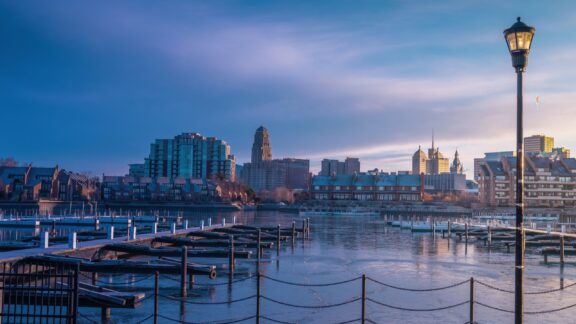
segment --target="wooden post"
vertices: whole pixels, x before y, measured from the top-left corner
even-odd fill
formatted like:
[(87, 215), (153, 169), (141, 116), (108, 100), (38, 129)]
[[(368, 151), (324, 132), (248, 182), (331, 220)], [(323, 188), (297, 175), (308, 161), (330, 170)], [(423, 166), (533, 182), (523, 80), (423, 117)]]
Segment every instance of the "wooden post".
[(190, 272), (189, 275), (189, 289), (191, 289), (192, 290), (195, 283), (195, 276), (193, 272)]
[(467, 247), (468, 244), (468, 238), (469, 234), (468, 223), (465, 223), (465, 243)]
[(72, 232), (69, 234), (69, 238), (68, 247), (73, 250), (77, 248), (77, 234), (76, 232)]
[(469, 311), (469, 323), (473, 324), (474, 322), (474, 279), (472, 276), (470, 279), (470, 292)]
[(261, 303), (260, 305), (261, 297), (261, 276), (259, 270), (257, 273), (257, 283), (256, 302), (256, 324), (258, 324), (260, 323)]
[(281, 229), (280, 225), (277, 225), (277, 256), (281, 255), (280, 254), (280, 247), (281, 233)]
[(186, 282), (187, 278), (187, 256), (188, 258), (187, 252), (187, 248), (186, 246), (182, 246), (181, 267), (181, 294), (180, 292), (181, 297), (187, 297), (187, 286)]
[(561, 265), (564, 265), (564, 236), (560, 236), (560, 261)]
[(448, 230), (447, 228), (448, 232), (448, 238), (451, 238), (451, 221), (448, 221)]
[(365, 322), (365, 316), (366, 296), (366, 276), (364, 273), (362, 276), (362, 289), (361, 316), (361, 323), (364, 324)]
[(158, 309), (159, 289), (159, 273), (160, 272), (156, 271), (154, 277), (155, 281), (154, 282), (154, 313), (153, 322), (154, 324), (158, 324)]
[(114, 226), (112, 225), (108, 227), (110, 228), (109, 229), (107, 233), (107, 239), (109, 240), (113, 240), (114, 238)]
[(487, 237), (488, 247), (491, 247), (492, 239), (492, 230), (490, 226), (488, 226), (487, 228), (488, 234), (487, 232)]
[(48, 231), (44, 231), (41, 235), (40, 240), (40, 247), (46, 249), (49, 247), (49, 233)]
[(107, 307), (105, 306), (101, 308), (101, 318), (102, 322), (108, 322), (110, 318), (111, 312), (111, 311), (110, 307)]
[(233, 277), (234, 270), (235, 266), (234, 253), (235, 255), (234, 242), (234, 236), (232, 235), (230, 236), (229, 247), (229, 265), (230, 277)]
[(98, 274), (97, 272), (93, 272), (91, 278), (92, 276), (92, 285), (95, 286), (97, 285), (98, 278)]
[(292, 224), (292, 245), (294, 246), (296, 239), (296, 228), (295, 221), (293, 221)]
[(302, 240), (306, 240), (305, 239), (307, 236), (307, 221), (305, 218), (302, 222)]

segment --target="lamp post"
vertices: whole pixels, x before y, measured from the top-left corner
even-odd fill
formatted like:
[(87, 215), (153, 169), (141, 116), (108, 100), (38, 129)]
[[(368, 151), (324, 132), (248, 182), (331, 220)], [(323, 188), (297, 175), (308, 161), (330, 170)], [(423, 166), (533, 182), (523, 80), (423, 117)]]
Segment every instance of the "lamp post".
[(512, 58), (512, 64), (517, 74), (517, 149), (516, 156), (517, 160), (516, 169), (516, 233), (515, 256), (515, 323), (519, 324), (523, 323), (523, 288), (524, 256), (525, 251), (524, 240), (524, 229), (523, 225), (524, 217), (524, 163), (523, 140), (523, 108), (522, 85), (522, 77), (527, 65), (527, 61), (533, 37), (535, 32), (535, 28), (527, 26), (518, 17), (517, 22), (503, 32)]

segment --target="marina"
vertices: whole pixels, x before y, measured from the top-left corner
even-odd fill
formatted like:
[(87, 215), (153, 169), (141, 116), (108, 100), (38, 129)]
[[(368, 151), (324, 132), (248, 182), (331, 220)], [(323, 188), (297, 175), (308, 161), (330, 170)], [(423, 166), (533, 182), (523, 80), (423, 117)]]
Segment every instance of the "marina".
[[(268, 318), (290, 322), (334, 323), (348, 318), (343, 314), (356, 314), (361, 323), (359, 305), (365, 303), (365, 319), (377, 322), (386, 319), (404, 318), (405, 312), (388, 306), (410, 309), (434, 309), (448, 305), (458, 305), (443, 311), (429, 311), (426, 317), (415, 316), (413, 323), (433, 323), (440, 318), (447, 323), (469, 320), (471, 304), (476, 321), (507, 321), (507, 314), (480, 305), (508, 305), (511, 295), (488, 294), (490, 289), (481, 284), (510, 286), (511, 268), (506, 265), (513, 256), (509, 251), (513, 243), (510, 228), (451, 219), (418, 218), (401, 220), (402, 216), (329, 216), (307, 219), (284, 213), (255, 211), (204, 215), (183, 215), (182, 221), (206, 225), (186, 228), (181, 225), (174, 232), (170, 224), (164, 232), (137, 234), (135, 241), (129, 239), (130, 231), (125, 231), (126, 236), (83, 242), (72, 251), (67, 243), (3, 253), (6, 265), (15, 261), (5, 258), (16, 252), (30, 256), (28, 267), (56, 263), (79, 267), (78, 323), (116, 323), (153, 322), (154, 307), (157, 302), (157, 317), (160, 322), (163, 316), (182, 322), (204, 322), (248, 318), (244, 322), (254, 322), (258, 302), (262, 323)], [(531, 229), (545, 233), (533, 233), (527, 241), (527, 275), (535, 274), (541, 279), (530, 284), (532, 291), (556, 289), (555, 296), (562, 296), (563, 287), (570, 287), (569, 276), (572, 272), (575, 242), (574, 234)], [(361, 296), (362, 280), (358, 279), (345, 283), (351, 288), (343, 292), (337, 285), (326, 285), (364, 276), (366, 280), (366, 299), (336, 307), (327, 307), (312, 313), (318, 303), (306, 291), (290, 285), (279, 290), (281, 282), (309, 285), (321, 296), (320, 305), (333, 305), (354, 295)], [(381, 284), (413, 290), (447, 286), (462, 281), (447, 295), (438, 290), (442, 299), (414, 298), (400, 290), (391, 295), (381, 290)], [(555, 308), (553, 300), (544, 295), (533, 304), (542, 308)], [(539, 322), (543, 318), (561, 318), (562, 311), (545, 316), (528, 317), (527, 322)], [(474, 279), (476, 303), (462, 302), (469, 299), (470, 277)], [(98, 304), (89, 304), (85, 296), (97, 296)], [(274, 301), (300, 306), (304, 308), (282, 306)], [(232, 304), (213, 304), (227, 298)], [(261, 282), (260, 292), (250, 296), (256, 287)], [(397, 222), (411, 225), (402, 229)], [(246, 296), (254, 297), (238, 303)], [(424, 265), (426, 271), (416, 270)]]

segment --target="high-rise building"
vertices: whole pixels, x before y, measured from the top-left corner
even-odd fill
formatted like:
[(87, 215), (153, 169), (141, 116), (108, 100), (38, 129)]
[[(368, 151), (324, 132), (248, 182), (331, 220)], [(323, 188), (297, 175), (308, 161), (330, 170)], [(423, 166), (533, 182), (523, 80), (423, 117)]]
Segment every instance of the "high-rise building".
[(212, 137), (205, 137), (197, 133), (183, 133), (171, 139), (158, 139), (150, 145), (150, 153), (144, 164), (144, 176), (153, 178), (162, 177), (174, 178), (175, 177), (180, 177), (204, 179), (225, 179), (235, 181), (235, 158), (230, 151), (230, 147), (225, 141)]
[(524, 149), (525, 153), (530, 154), (547, 153), (551, 153), (554, 146), (554, 138), (549, 136), (541, 135), (534, 135), (529, 137), (524, 138)]
[(256, 131), (252, 148), (251, 163), (255, 164), (259, 163), (263, 161), (268, 161), (272, 159), (272, 149), (270, 144), (269, 133), (265, 127), (261, 126)]
[(344, 162), (344, 173), (348, 175), (351, 175), (360, 173), (360, 163), (359, 158), (347, 157)]
[(242, 181), (250, 186), (255, 192), (271, 191), (277, 188), (298, 189), (308, 189), (309, 179), (309, 160), (288, 158), (280, 159), (272, 159), (271, 145), (269, 139), (269, 133), (267, 129), (262, 126), (256, 130), (252, 151), (252, 162), (243, 164), (242, 177)]
[(412, 161), (412, 174), (416, 175), (423, 174), (421, 173), (426, 174), (426, 166), (428, 158), (425, 153), (419, 145), (419, 149), (413, 154)]
[(352, 175), (356, 173), (360, 173), (360, 163), (359, 158), (347, 157), (344, 162), (339, 161), (334, 159), (323, 159), (321, 163), (321, 170), (318, 175), (330, 176), (341, 175)]

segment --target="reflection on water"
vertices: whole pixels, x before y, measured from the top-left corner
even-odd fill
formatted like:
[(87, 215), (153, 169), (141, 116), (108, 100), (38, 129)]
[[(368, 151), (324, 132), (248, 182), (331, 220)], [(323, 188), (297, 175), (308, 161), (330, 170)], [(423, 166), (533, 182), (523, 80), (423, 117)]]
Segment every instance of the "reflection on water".
[[(429, 233), (414, 234), (409, 231), (388, 227), (380, 217), (346, 217), (340, 216), (320, 217), (312, 217), (312, 240), (298, 241), (295, 246), (285, 244), (277, 260), (275, 250), (266, 255), (261, 270), (264, 275), (289, 281), (305, 283), (324, 283), (344, 280), (364, 275), (395, 286), (414, 288), (427, 288), (440, 287), (466, 280), (470, 278), (513, 291), (514, 267), (514, 256), (504, 250), (491, 250), (471, 244), (467, 247), (455, 239), (443, 239), (440, 234), (434, 237)], [(361, 296), (361, 280), (337, 286), (323, 287), (295, 287), (263, 279), (262, 294), (272, 299), (300, 305), (325, 305), (342, 302)], [(367, 286), (368, 297), (386, 304), (408, 308), (433, 308), (455, 304), (468, 300), (470, 287), (466, 284), (448, 290), (425, 292), (400, 291), (368, 281)], [(254, 299), (228, 305), (183, 305), (176, 301), (160, 299), (160, 313), (175, 319), (197, 322), (241, 318), (255, 314), (256, 307)], [(262, 300), (262, 314), (281, 321), (305, 323), (330, 323), (360, 318), (361, 304), (357, 302), (334, 308), (318, 309), (298, 309)], [(468, 304), (448, 310), (436, 312), (408, 312), (387, 308), (367, 302), (367, 317), (376, 322), (429, 323), (463, 323), (468, 321)], [(542, 265), (540, 255), (528, 253), (526, 260), (526, 291), (537, 291), (557, 288), (574, 282), (574, 267), (569, 265), (562, 269), (556, 265)], [(294, 219), (300, 228), (302, 220), (298, 215), (269, 211), (254, 212), (203, 212), (184, 214), (193, 226), (210, 217), (213, 223), (220, 223), (224, 216), (228, 221), (235, 215), (238, 221), (248, 224), (280, 225), (289, 226)], [(256, 286), (255, 278), (227, 286), (196, 286), (190, 292), (190, 300), (201, 302), (234, 300), (255, 294)], [(549, 294), (525, 296), (526, 309), (531, 311), (555, 308), (576, 303), (576, 286), (564, 291)], [(512, 310), (514, 295), (490, 290), (483, 286), (475, 285), (475, 298), (483, 303)], [(152, 299), (136, 310), (111, 310), (114, 323), (130, 323), (146, 318), (152, 311)], [(476, 305), (476, 321), (482, 323), (513, 322), (513, 314), (502, 313)], [(526, 316), (526, 323), (553, 322), (565, 322), (570, 310), (553, 314)], [(255, 275), (256, 268), (254, 260), (238, 260), (236, 280)], [(161, 295), (177, 296), (179, 289), (178, 281), (163, 278), (161, 282)], [(153, 284), (152, 279), (134, 284), (131, 290), (152, 292)], [(130, 282), (135, 277), (121, 276), (101, 276), (102, 280)], [(81, 309), (82, 314), (99, 318), (99, 309)], [(223, 266), (227, 260), (210, 259), (204, 261)], [(227, 277), (221, 268), (217, 283), (226, 282)], [(206, 278), (200, 277), (198, 283), (207, 283)]]

